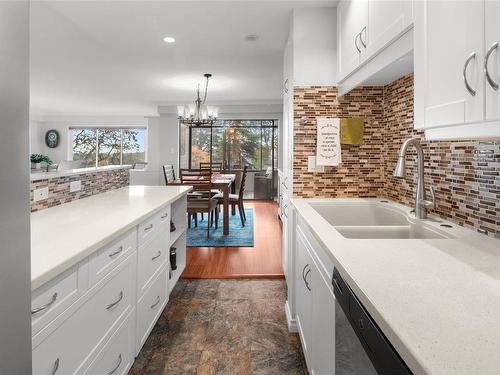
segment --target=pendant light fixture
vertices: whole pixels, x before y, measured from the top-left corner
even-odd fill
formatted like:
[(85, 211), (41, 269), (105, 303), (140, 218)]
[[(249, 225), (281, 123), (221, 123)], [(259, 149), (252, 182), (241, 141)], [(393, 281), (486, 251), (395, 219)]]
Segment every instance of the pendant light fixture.
[(216, 120), (218, 115), (218, 107), (209, 106), (205, 104), (207, 95), (209, 80), (212, 76), (212, 74), (207, 73), (203, 75), (206, 79), (206, 82), (203, 100), (200, 97), (200, 86), (198, 83), (197, 97), (193, 104), (182, 105), (177, 107), (179, 120), (184, 124), (191, 126), (199, 126), (208, 125), (212, 126)]

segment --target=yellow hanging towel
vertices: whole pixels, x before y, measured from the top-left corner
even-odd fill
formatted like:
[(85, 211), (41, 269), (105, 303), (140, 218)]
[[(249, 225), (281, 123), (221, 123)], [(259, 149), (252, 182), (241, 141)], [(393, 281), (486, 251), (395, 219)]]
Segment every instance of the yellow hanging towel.
[(358, 145), (363, 144), (363, 140), (364, 124), (363, 118), (342, 118), (340, 124), (340, 140), (341, 144)]

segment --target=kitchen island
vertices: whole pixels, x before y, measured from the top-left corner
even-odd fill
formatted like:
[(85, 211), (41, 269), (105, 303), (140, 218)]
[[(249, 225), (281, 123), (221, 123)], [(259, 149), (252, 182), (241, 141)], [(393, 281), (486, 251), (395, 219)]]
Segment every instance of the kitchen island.
[(33, 213), (31, 218), (32, 322), (33, 374), (62, 373), (75, 373), (82, 374), (107, 373), (126, 374), (168, 301), (168, 297), (185, 266), (186, 220), (186, 196), (191, 187), (129, 186)]

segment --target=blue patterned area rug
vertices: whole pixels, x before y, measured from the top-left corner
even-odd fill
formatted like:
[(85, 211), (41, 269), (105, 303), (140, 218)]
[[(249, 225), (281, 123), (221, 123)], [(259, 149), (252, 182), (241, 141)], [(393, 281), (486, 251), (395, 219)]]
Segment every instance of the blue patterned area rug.
[(222, 209), (219, 218), (218, 230), (213, 226), (210, 232), (210, 238), (207, 240), (207, 224), (208, 226), (207, 214), (204, 215), (204, 220), (200, 220), (198, 215), (198, 227), (194, 227), (194, 221), (191, 226), (187, 231), (187, 247), (254, 247), (254, 221), (252, 208), (245, 208), (246, 220), (244, 228), (242, 226), (238, 210), (236, 210), (236, 215), (232, 216), (230, 211), (229, 218), (229, 235), (223, 236), (223, 226)]

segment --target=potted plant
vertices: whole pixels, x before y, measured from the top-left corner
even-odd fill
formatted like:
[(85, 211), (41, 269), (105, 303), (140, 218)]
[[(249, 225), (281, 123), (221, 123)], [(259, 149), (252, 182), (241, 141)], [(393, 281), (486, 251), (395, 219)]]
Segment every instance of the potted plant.
[(48, 156), (40, 154), (31, 154), (30, 158), (31, 164), (31, 168), (34, 169), (38, 169), (41, 167), (41, 163), (45, 163), (48, 165), (52, 164), (52, 162), (50, 158)]

